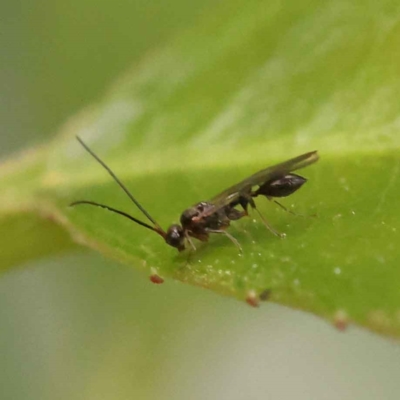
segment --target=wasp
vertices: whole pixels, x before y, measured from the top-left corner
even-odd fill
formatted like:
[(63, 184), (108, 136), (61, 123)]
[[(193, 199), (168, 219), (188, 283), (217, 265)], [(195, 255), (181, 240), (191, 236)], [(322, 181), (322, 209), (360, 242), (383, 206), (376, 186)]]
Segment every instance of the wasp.
[(173, 224), (165, 231), (150, 215), (109, 167), (77, 136), (77, 139), (87, 152), (93, 156), (105, 169), (149, 221), (152, 225), (142, 221), (125, 212), (103, 204), (92, 201), (84, 200), (75, 201), (69, 206), (86, 205), (97, 206), (125, 217), (146, 228), (155, 232), (163, 238), (167, 244), (181, 251), (185, 250), (187, 242), (196, 251), (192, 238), (195, 238), (203, 242), (207, 242), (211, 234), (222, 234), (228, 237), (241, 252), (242, 250), (240, 244), (231, 234), (226, 231), (232, 221), (238, 220), (248, 215), (248, 207), (257, 211), (266, 227), (274, 234), (278, 236), (285, 236), (278, 232), (269, 225), (257, 208), (254, 199), (259, 196), (263, 196), (277, 204), (288, 212), (293, 213), (285, 208), (276, 198), (286, 197), (299, 190), (307, 180), (303, 177), (292, 172), (316, 162), (319, 158), (317, 151), (309, 152), (257, 172), (249, 177), (223, 191), (208, 201), (202, 201), (183, 211), (180, 217), (180, 224)]

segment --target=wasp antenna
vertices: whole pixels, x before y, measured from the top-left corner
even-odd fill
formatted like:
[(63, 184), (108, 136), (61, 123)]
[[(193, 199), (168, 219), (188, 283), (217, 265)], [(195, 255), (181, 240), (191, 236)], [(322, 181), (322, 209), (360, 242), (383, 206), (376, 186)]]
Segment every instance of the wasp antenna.
[[(120, 180), (110, 168), (87, 146), (79, 136), (76, 136), (77, 139), (87, 152), (93, 156), (107, 171), (116, 182), (125, 192), (128, 196), (133, 202), (148, 219), (153, 223), (156, 228), (156, 231), (163, 231), (159, 224), (153, 219), (150, 215), (141, 205), (134, 197), (127, 188)], [(140, 222), (141, 226), (144, 224)], [(139, 223), (137, 219), (135, 221)]]
[(165, 233), (162, 229), (158, 229), (157, 226), (153, 227), (146, 223), (138, 219), (137, 219), (129, 214), (117, 209), (110, 207), (106, 205), (91, 201), (82, 200), (78, 201), (75, 201), (68, 206), (72, 207), (78, 205), (84, 205), (82, 204), (95, 206), (103, 208), (107, 210), (123, 216), (133, 221), (138, 224), (155, 232), (162, 236), (164, 239), (165, 237)]

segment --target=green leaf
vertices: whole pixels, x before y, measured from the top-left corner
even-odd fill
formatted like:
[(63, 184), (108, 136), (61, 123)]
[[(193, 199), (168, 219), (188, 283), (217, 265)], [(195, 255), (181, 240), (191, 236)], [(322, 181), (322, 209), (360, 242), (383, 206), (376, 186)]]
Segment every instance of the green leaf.
[[(224, 2), (199, 25), (176, 39), (168, 46), (150, 54), (118, 81), (102, 102), (71, 119), (48, 147), (3, 165), (0, 186), (3, 195), (0, 213), (0, 226), (7, 251), (0, 253), (4, 269), (30, 257), (70, 248), (74, 244), (62, 231), (67, 230), (74, 241), (91, 247), (118, 260), (166, 278), (174, 278), (252, 303), (267, 290), (272, 301), (313, 312), (343, 327), (351, 321), (387, 335), (400, 335), (399, 240), (400, 206), (398, 200), (400, 181), (399, 147), (400, 37), (398, 30), (399, 5), (392, 1), (376, 2), (362, 1), (356, 5), (345, 2), (262, 2), (252, 0)], [(179, 220), (180, 213), (190, 205), (208, 198), (262, 168), (311, 150), (319, 149), (322, 161), (301, 171), (310, 180), (299, 192), (282, 201), (290, 210), (316, 218), (292, 216), (262, 198), (257, 204), (272, 226), (288, 235), (285, 239), (278, 239), (265, 229), (257, 214), (233, 223), (229, 232), (239, 240), (244, 251), (242, 256), (227, 238), (214, 236), (189, 257), (165, 245), (159, 236), (121, 217), (98, 208), (86, 206), (68, 208), (69, 202), (82, 199), (97, 201), (126, 211), (138, 218), (145, 219), (105, 171), (72, 138), (80, 135), (100, 157), (107, 162), (149, 212), (164, 228)], [(44, 215), (46, 223), (34, 222)], [(24, 252), (20, 241), (30, 249)]]

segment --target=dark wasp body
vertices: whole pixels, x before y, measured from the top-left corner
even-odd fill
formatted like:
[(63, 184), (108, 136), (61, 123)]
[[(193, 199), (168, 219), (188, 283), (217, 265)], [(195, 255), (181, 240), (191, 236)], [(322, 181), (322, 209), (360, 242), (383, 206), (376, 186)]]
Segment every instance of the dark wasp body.
[[(255, 202), (253, 198), (263, 195), (270, 200), (277, 197), (286, 197), (298, 190), (306, 181), (306, 179), (296, 174), (284, 174), (286, 175), (269, 180), (254, 190), (251, 184), (245, 186), (235, 193), (237, 195), (228, 194), (229, 189), (217, 196), (209, 202), (201, 202), (186, 210), (182, 213), (180, 221), (183, 229), (191, 236), (203, 241), (207, 241), (210, 233), (221, 233), (226, 235), (240, 248), (238, 242), (224, 230), (230, 226), (230, 222), (241, 218), (248, 215), (248, 206), (258, 211)], [(232, 200), (227, 204), (221, 207), (214, 206), (225, 196), (232, 196)], [(268, 229), (277, 236), (283, 236), (271, 227), (260, 214), (261, 218)], [(285, 207), (276, 201), (275, 202), (287, 211)], [(236, 206), (241, 206), (242, 210), (238, 210)], [(193, 248), (193, 243), (189, 240)]]
[(270, 226), (257, 209), (254, 198), (260, 196), (264, 196), (273, 201), (288, 212), (292, 212), (274, 199), (288, 196), (296, 191), (305, 183), (306, 179), (291, 172), (311, 164), (318, 160), (318, 155), (316, 151), (307, 153), (271, 167), (262, 170), (225, 190), (210, 200), (200, 202), (185, 210), (180, 216), (180, 225), (174, 223), (165, 232), (159, 225), (139, 203), (105, 163), (78, 137), (77, 139), (82, 145), (109, 173), (146, 217), (152, 222), (152, 226), (124, 212), (96, 202), (83, 200), (74, 202), (71, 206), (85, 204), (101, 207), (125, 217), (157, 233), (164, 238), (166, 243), (180, 251), (184, 250), (186, 241), (195, 249), (192, 237), (204, 242), (208, 241), (210, 233), (224, 234), (241, 250), (238, 241), (226, 231), (231, 222), (248, 215), (248, 206), (257, 211), (268, 229), (276, 235), (283, 236)]

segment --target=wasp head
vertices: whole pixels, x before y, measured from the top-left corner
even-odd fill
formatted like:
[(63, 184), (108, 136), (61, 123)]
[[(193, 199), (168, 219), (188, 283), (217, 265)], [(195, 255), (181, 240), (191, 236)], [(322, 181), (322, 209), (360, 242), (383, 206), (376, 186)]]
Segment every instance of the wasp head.
[(165, 236), (165, 240), (167, 244), (178, 249), (178, 251), (183, 251), (185, 248), (185, 236), (183, 228), (179, 225), (178, 224), (174, 224), (169, 227), (167, 231)]

